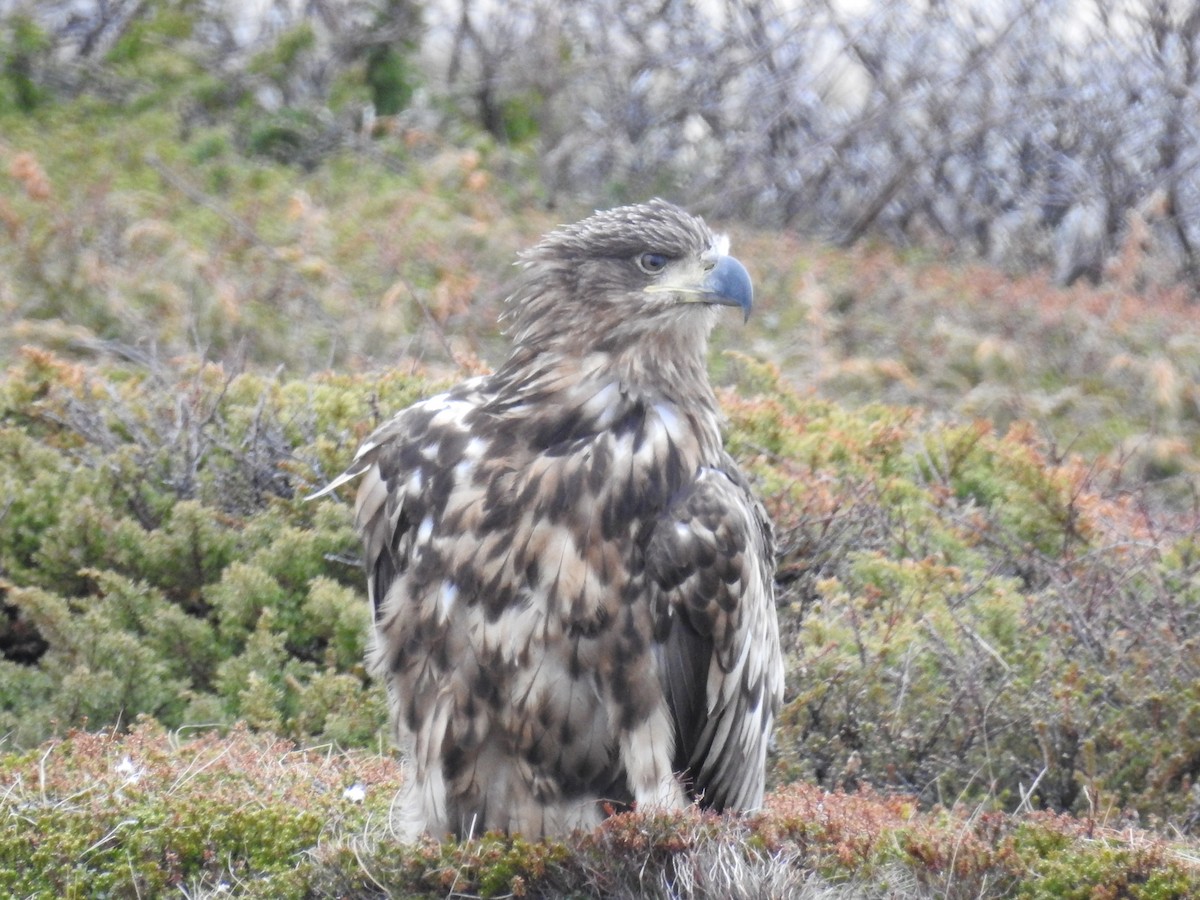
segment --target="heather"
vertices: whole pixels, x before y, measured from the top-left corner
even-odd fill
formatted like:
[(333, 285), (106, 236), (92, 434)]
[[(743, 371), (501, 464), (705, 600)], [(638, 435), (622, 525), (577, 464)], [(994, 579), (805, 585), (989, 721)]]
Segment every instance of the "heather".
[(763, 810), (742, 821), (697, 813), (626, 813), (609, 820), (594, 832), (565, 842), (536, 843), (490, 834), (458, 844), (399, 845), (389, 837), (388, 810), (400, 766), (376, 750), (340, 750), (328, 744), (297, 745), (240, 727), (225, 734), (170, 731), (144, 721), (125, 733), (78, 733), (4, 760), (4, 819), (0, 829), (0, 885), (10, 897), (240, 896), (281, 898), (456, 897), (639, 897), (964, 898), (981, 896), (1183, 898), (1200, 889), (1200, 878), (1189, 846), (1124, 825), (1043, 813), (1018, 816), (972, 809), (922, 811), (908, 799), (867, 792), (832, 792), (799, 783), (775, 792)]

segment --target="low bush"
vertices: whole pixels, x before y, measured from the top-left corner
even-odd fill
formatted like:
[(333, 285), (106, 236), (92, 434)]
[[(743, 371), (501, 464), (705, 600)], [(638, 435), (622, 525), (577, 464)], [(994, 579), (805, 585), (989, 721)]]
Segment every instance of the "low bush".
[[(1128, 808), (1191, 828), (1198, 808), (1191, 787), (1198, 771), (1195, 675), (1200, 664), (1194, 639), (1200, 574), (1193, 518), (1150, 513), (1128, 492), (1111, 490), (1115, 473), (1101, 464), (1056, 457), (1024, 426), (998, 435), (988, 423), (933, 423), (913, 409), (875, 406), (853, 411), (791, 394), (777, 382), (756, 399), (727, 393), (731, 447), (757, 473), (781, 536), (781, 614), (790, 664), (789, 699), (780, 724), (778, 778), (809, 780), (834, 788), (868, 783), (944, 804), (988, 798), (1000, 808), (1038, 807), (1111, 818)], [(769, 369), (753, 376), (760, 388), (772, 383)]]
[[(997, 434), (985, 423), (943, 424), (901, 407), (870, 406), (854, 411), (791, 391), (771, 368), (741, 362), (734, 367), (742, 388), (723, 395), (732, 451), (749, 465), (777, 523), (780, 540), (780, 611), (788, 663), (788, 694), (777, 737), (773, 782), (807, 781), (832, 789), (862, 785), (914, 795), (924, 804), (982, 803), (998, 809), (1043, 808), (1111, 819), (1128, 810), (1190, 830), (1197, 820), (1192, 785), (1200, 768), (1197, 632), (1200, 554), (1189, 523), (1139, 508), (1134, 497), (1109, 490), (1110, 470), (1054, 456), (1024, 427)], [(293, 381), (207, 366), (80, 364), (30, 349), (0, 382), (0, 495), (6, 497), (0, 540), (3, 618), (0, 725), (12, 746), (31, 746), (69, 727), (109, 727), (149, 713), (170, 727), (241, 722), (294, 739), (373, 745), (384, 722), (383, 692), (366, 679), (361, 663), (368, 616), (346, 498), (307, 503), (303, 497), (340, 470), (381, 411), (402, 407), (433, 386), (415, 375), (318, 376)]]
[(316, 736), (353, 744), (372, 743), (383, 719), (383, 698), (367, 685), (361, 665), (368, 618), (346, 505), (305, 502), (304, 497), (346, 460), (372, 419), (371, 402), (400, 406), (414, 398), (419, 382), (399, 375), (351, 388), (354, 379), (320, 378), (301, 384), (201, 367), (180, 371), (92, 370), (31, 350), (0, 384), (0, 493), (6, 498), (0, 540), (0, 599), (4, 603), (0, 728), (17, 745), (36, 743), (62, 727), (104, 726), (150, 713), (169, 725), (243, 721), (284, 735)]
[(182, 890), (186, 896), (238, 895), (283, 898), (304, 896), (303, 859), (332, 830), (361, 828), (387, 808), (388, 786), (397, 780), (396, 766), (376, 754), (331, 752), (329, 747), (303, 751), (280, 739), (236, 728), (223, 738), (215, 733), (190, 738), (145, 722), (120, 738), (112, 732), (76, 733), (28, 752), (7, 754), (0, 763), (0, 891), (6, 896), (58, 898), (159, 896)]

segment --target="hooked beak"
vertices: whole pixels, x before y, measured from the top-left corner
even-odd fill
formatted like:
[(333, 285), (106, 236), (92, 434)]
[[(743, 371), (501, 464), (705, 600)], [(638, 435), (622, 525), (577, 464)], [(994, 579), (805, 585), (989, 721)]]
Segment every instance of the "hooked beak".
[(707, 274), (700, 287), (701, 298), (718, 305), (734, 306), (742, 308), (744, 322), (749, 320), (753, 303), (753, 287), (748, 271), (735, 257), (725, 255), (719, 258), (718, 262)]
[(655, 293), (671, 293), (677, 295), (682, 302), (741, 307), (744, 321), (748, 321), (752, 309), (753, 289), (749, 274), (743, 265), (733, 256), (721, 255), (711, 269), (704, 272), (700, 281), (693, 280), (695, 276), (686, 276), (678, 281), (665, 280), (648, 286), (643, 290)]

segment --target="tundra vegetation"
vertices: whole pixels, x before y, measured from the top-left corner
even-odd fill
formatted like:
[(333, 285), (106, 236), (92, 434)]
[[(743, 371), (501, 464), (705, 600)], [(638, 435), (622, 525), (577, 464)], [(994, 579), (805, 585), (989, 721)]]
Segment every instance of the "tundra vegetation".
[[(1200, 313), (1195, 302), (1198, 13), (1154, 0), (1084, 11), (1056, 3), (888, 5), (855, 13), (826, 2), (607, 3), (327, 0), (248, 19), (239, 3), (0, 3), (0, 893), (17, 897), (408, 896), (1186, 897), (1200, 895), (1200, 499)], [(571, 842), (539, 844), (489, 834), (461, 844), (397, 846), (386, 821), (403, 768), (387, 747), (382, 691), (362, 671), (367, 614), (347, 495), (306, 503), (381, 416), (501, 357), (497, 324), (515, 250), (591, 207), (654, 194), (680, 201), (728, 231), (756, 277), (756, 317), (720, 328), (711, 356), (733, 452), (748, 467), (778, 526), (781, 623), (789, 672), (766, 809), (739, 821), (690, 813), (622, 815)]]

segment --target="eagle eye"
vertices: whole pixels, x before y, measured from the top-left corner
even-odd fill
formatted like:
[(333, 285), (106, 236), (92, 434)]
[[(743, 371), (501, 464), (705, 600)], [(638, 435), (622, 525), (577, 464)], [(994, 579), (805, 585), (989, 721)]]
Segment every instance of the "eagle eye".
[(646, 274), (653, 275), (660, 273), (666, 266), (669, 260), (667, 256), (661, 253), (651, 252), (640, 254), (636, 261), (639, 268)]

